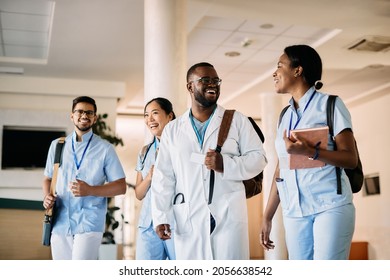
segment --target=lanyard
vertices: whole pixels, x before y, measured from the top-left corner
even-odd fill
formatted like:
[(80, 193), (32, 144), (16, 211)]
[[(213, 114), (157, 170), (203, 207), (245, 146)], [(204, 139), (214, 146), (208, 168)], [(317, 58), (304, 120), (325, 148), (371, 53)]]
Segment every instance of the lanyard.
[(87, 144), (82, 154), (82, 156), (79, 162), (78, 163), (77, 158), (74, 145), (74, 139), (72, 136), (72, 147), (74, 159), (75, 165), (76, 163), (76, 165), (78, 171), (80, 167), (84, 158), (86, 152), (89, 146), (93, 136), (93, 132), (90, 137)]
[(200, 146), (202, 149), (205, 133), (212, 117), (215, 111), (216, 107), (215, 108), (209, 118), (205, 123), (203, 127), (200, 127), (199, 131), (194, 121), (194, 118), (191, 111), (190, 112), (190, 117), (192, 125), (193, 128), (195, 132), (199, 143), (200, 143)]
[[(298, 119), (293, 128), (294, 129), (296, 128), (300, 121), (304, 113), (308, 107), (314, 96), (316, 92), (317, 91), (314, 91), (310, 98), (306, 104), (306, 105), (303, 111), (302, 112), (301, 116), (298, 116)], [(288, 136), (290, 135), (290, 131), (292, 127), (292, 122), (293, 114), (293, 110), (291, 113), (289, 127)]]

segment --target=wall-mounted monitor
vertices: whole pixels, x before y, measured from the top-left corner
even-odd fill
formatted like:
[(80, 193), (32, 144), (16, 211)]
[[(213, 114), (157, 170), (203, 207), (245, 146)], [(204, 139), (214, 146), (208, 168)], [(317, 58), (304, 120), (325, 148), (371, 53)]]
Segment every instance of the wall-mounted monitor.
[(379, 175), (378, 173), (374, 173), (376, 174), (365, 175), (364, 182), (365, 187), (365, 191), (366, 195), (371, 195), (380, 194), (380, 184)]
[(4, 126), (2, 132), (2, 145), (1, 168), (4, 169), (21, 168), (26, 169), (43, 168), (45, 167), (49, 146), (54, 139), (65, 136), (67, 130), (63, 128), (46, 128), (38, 127), (16, 126)]

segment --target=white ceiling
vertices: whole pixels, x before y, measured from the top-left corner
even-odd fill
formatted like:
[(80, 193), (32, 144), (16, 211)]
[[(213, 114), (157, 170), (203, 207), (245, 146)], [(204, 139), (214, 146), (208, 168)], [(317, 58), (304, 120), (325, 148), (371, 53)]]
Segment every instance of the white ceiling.
[[(223, 81), (220, 103), (226, 107), (233, 107), (253, 117), (260, 117), (259, 106), (252, 106), (260, 92), (273, 92), (272, 73), (275, 69), (277, 60), (286, 45), (307, 43), (317, 49), (323, 60), (323, 91), (340, 95), (350, 105), (361, 97), (370, 98), (390, 92), (390, 51), (372, 52), (347, 49), (367, 36), (376, 36), (388, 42), (390, 35), (390, 0), (330, 0), (324, 1), (302, 0), (279, 0), (275, 1), (257, 0), (187, 0), (188, 65), (202, 61), (208, 61), (214, 65)], [(25, 76), (117, 81), (126, 83), (126, 96), (118, 104), (118, 113), (142, 113), (144, 64), (143, 55), (144, 29), (143, 0), (58, 0), (53, 2), (38, 0), (0, 0), (0, 66), (9, 72), (23, 70)], [(240, 52), (240, 57), (225, 57), (225, 53), (231, 51)], [(260, 28), (264, 25), (273, 25), (273, 28)], [(249, 42), (248, 47), (242, 45)]]

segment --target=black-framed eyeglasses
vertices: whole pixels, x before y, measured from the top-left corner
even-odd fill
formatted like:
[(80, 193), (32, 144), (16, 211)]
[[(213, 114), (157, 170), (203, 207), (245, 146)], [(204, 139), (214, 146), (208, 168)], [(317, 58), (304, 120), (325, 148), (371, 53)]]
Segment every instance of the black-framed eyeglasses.
[(86, 114), (87, 117), (91, 117), (95, 116), (95, 112), (91, 110), (87, 110), (85, 111), (81, 109), (77, 109), (72, 112), (77, 116), (83, 116), (81, 115)]
[(205, 85), (212, 84), (219, 86), (220, 85), (222, 81), (221, 79), (217, 77), (213, 78), (206, 76), (207, 77), (202, 77), (193, 81), (190, 82), (196, 82), (194, 81), (200, 82)]

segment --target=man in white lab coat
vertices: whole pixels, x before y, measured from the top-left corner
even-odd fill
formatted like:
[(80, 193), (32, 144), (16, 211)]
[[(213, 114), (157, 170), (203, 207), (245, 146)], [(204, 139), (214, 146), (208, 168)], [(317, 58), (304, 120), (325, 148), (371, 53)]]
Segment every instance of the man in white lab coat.
[[(184, 114), (166, 126), (161, 137), (159, 153), (154, 170), (151, 190), (152, 198), (152, 215), (157, 234), (163, 239), (169, 239), (172, 231), (175, 235), (175, 250), (177, 259), (199, 259), (203, 260), (214, 259), (249, 259), (249, 246), (247, 209), (245, 191), (242, 181), (253, 177), (263, 170), (267, 162), (263, 145), (248, 118), (239, 112), (235, 111), (229, 133), (220, 153), (215, 151), (219, 129), (225, 109), (216, 104), (220, 94), (221, 80), (212, 64), (203, 62), (194, 65), (187, 71), (187, 88), (191, 96), (192, 105)], [(210, 193), (210, 174), (212, 169), (215, 173), (214, 188), (212, 197)]]

